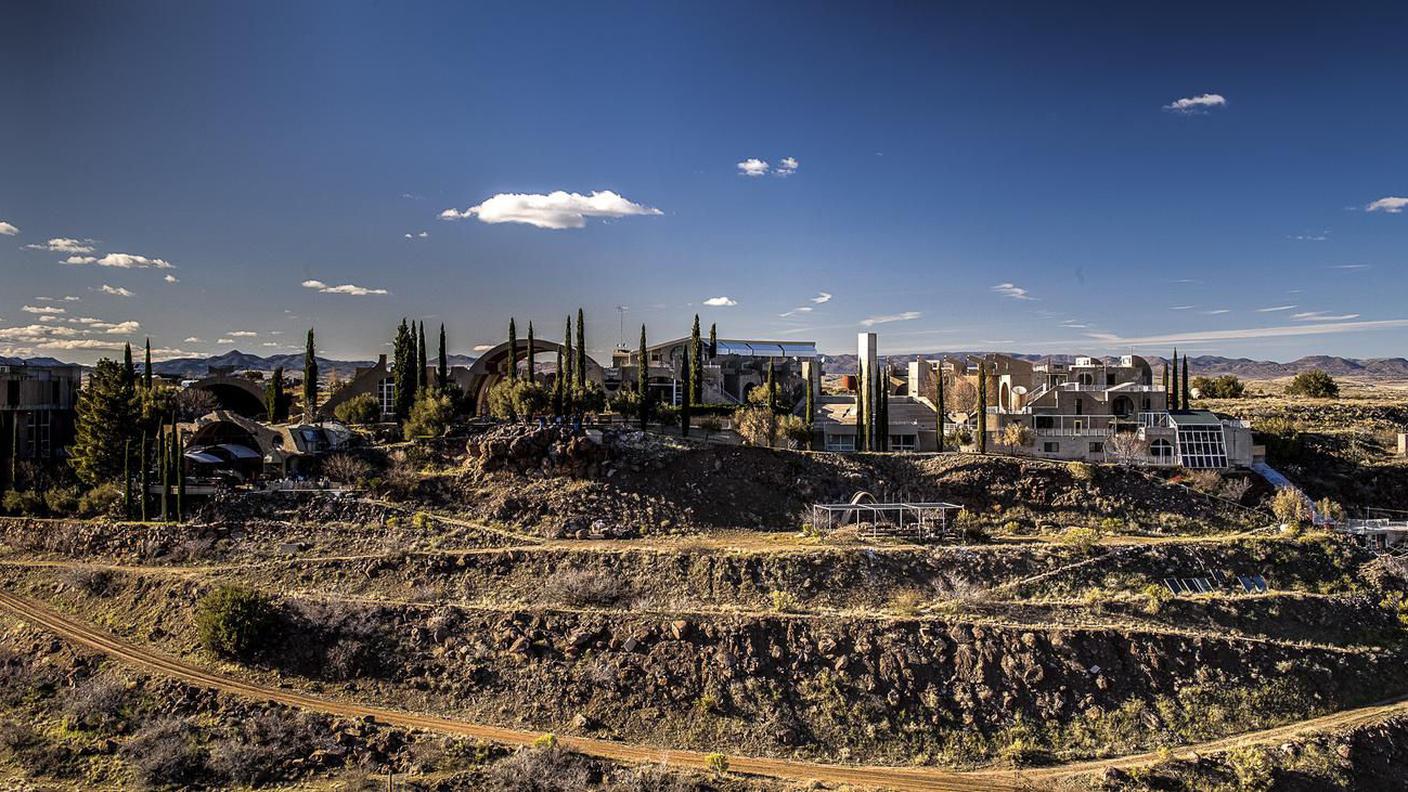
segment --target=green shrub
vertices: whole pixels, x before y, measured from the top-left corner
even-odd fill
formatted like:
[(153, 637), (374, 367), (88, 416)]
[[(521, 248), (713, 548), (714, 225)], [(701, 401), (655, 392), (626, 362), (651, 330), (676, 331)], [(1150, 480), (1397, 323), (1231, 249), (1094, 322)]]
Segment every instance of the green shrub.
[(1300, 491), (1292, 487), (1284, 487), (1276, 492), (1272, 500), (1271, 508), (1274, 516), (1283, 523), (1297, 528), (1302, 524), (1310, 521), (1311, 517), (1310, 507), (1306, 502), (1305, 497)]
[(340, 422), (346, 424), (372, 424), (380, 421), (382, 412), (380, 402), (373, 394), (365, 393), (353, 397), (334, 407), (334, 417)]
[(278, 622), (274, 603), (269, 597), (252, 589), (234, 586), (223, 586), (205, 595), (196, 605), (195, 622), (200, 641), (209, 650), (219, 655), (241, 659), (249, 657), (266, 645)]
[(1077, 461), (1067, 462), (1066, 469), (1075, 481), (1090, 482), (1094, 477), (1094, 470), (1092, 466), (1086, 463)]
[(1144, 611), (1151, 615), (1157, 615), (1162, 609), (1163, 605), (1172, 598), (1172, 594), (1167, 587), (1157, 584), (1149, 584), (1144, 587), (1141, 593), (1145, 600)]
[(1246, 792), (1259, 792), (1272, 789), (1274, 782), (1274, 767), (1265, 750), (1258, 746), (1248, 746), (1230, 751), (1226, 756), (1227, 763), (1237, 781), (1237, 789)]
[(1083, 527), (1068, 527), (1058, 535), (1058, 541), (1062, 544), (1087, 552), (1097, 545), (1101, 537), (1100, 532), (1095, 529)]
[(1245, 392), (1245, 385), (1235, 376), (1229, 374), (1211, 378), (1201, 376), (1192, 378), (1190, 385), (1192, 389), (1198, 391), (1199, 398), (1230, 399), (1241, 398)]
[(47, 510), (51, 513), (57, 515), (72, 515), (78, 511), (79, 499), (79, 493), (77, 487), (64, 487), (60, 488), (53, 488), (44, 493), (44, 499)]
[(720, 753), (711, 753), (706, 756), (705, 763), (708, 770), (716, 775), (722, 775), (728, 772), (730, 764), (727, 756)]
[(799, 606), (795, 598), (790, 593), (780, 590), (773, 590), (770, 594), (770, 601), (772, 609), (776, 612), (782, 613), (793, 612), (797, 611)]
[(86, 516), (116, 515), (122, 507), (124, 496), (122, 489), (118, 485), (111, 483), (104, 483), (83, 493), (78, 502), (77, 509), (79, 514)]
[(551, 400), (549, 391), (542, 385), (524, 378), (512, 379), (505, 379), (495, 384), (490, 390), (488, 396), (488, 406), (491, 416), (501, 420), (527, 420), (546, 409)]
[(439, 437), (443, 435), (453, 415), (453, 406), (448, 396), (427, 391), (417, 398), (403, 427), (403, 433), (406, 439), (412, 439), (418, 437)]
[(1286, 395), (1301, 396), (1316, 398), (1332, 398), (1338, 396), (1339, 390), (1337, 383), (1329, 374), (1322, 370), (1314, 369), (1298, 373), (1285, 389)]
[(36, 516), (42, 513), (44, 509), (44, 500), (39, 494), (29, 490), (12, 490), (5, 493), (3, 501), (4, 509), (8, 514), (26, 516)]

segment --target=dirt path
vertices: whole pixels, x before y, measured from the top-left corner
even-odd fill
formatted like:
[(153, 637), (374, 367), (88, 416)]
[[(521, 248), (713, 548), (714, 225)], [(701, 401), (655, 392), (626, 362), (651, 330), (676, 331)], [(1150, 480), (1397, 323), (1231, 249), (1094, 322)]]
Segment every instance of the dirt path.
[[(531, 745), (542, 733), (482, 725), (434, 716), (356, 704), (258, 685), (205, 669), (129, 643), (58, 613), (31, 600), (0, 592), (0, 609), (53, 634), (143, 670), (206, 688), (348, 718), (370, 717), (384, 724), (488, 740), (511, 745)], [(1126, 769), (1155, 763), (1171, 756), (1148, 753), (1024, 770), (955, 771), (933, 768), (834, 765), (781, 759), (729, 756), (731, 771), (792, 780), (847, 784), (906, 792), (968, 792), (972, 790), (1039, 789), (1057, 782), (1113, 768)], [(1408, 695), (1379, 703), (1268, 729), (1185, 746), (1170, 753), (1175, 759), (1215, 753), (1249, 745), (1275, 744), (1310, 733), (1347, 729), (1408, 712)], [(626, 763), (661, 762), (694, 769), (707, 769), (707, 754), (563, 735), (558, 739), (564, 747), (583, 754)]]

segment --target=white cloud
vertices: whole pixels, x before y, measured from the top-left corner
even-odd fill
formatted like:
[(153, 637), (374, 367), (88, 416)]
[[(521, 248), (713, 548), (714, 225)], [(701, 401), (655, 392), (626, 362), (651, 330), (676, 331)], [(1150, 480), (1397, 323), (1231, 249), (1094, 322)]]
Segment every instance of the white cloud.
[(165, 269), (174, 268), (171, 264), (163, 259), (125, 253), (110, 253), (101, 257), (85, 256), (71, 256), (63, 262), (69, 264), (95, 264), (99, 266), (125, 269), (148, 268)]
[(483, 352), (492, 349), (496, 345), (490, 344), (478, 344), (473, 347), (471, 351), (479, 352)]
[(784, 157), (775, 171), (775, 175), (784, 177), (791, 175), (796, 172), (799, 164), (798, 159), (791, 157)]
[(829, 302), (833, 296), (831, 293), (823, 292), (819, 292), (815, 297), (811, 298), (811, 302), (818, 304), (823, 304)]
[(1178, 305), (1176, 306), (1170, 306), (1169, 310), (1180, 311), (1189, 310), (1197, 307), (1193, 305)]
[(140, 327), (140, 323), (134, 320), (130, 320), (113, 324), (104, 323), (92, 326), (102, 328), (108, 334), (128, 334), (136, 332)]
[(486, 223), (523, 223), (537, 227), (556, 230), (585, 227), (587, 217), (610, 218), (663, 214), (660, 210), (632, 202), (611, 191), (593, 191), (589, 196), (561, 191), (555, 191), (549, 194), (498, 194), (477, 205), (464, 210), (446, 209), (439, 216), (445, 220), (466, 219), (473, 216)]
[(765, 175), (770, 169), (769, 163), (760, 159), (754, 158), (750, 158), (742, 161), (738, 162), (736, 166), (740, 174), (751, 177), (755, 177)]
[(107, 284), (103, 284), (100, 289), (100, 292), (111, 295), (125, 297), (129, 297), (133, 296), (133, 292), (123, 287), (115, 287)]
[(1299, 306), (1292, 304), (1284, 305), (1266, 307), (1257, 309), (1257, 312), (1263, 313), (1282, 312), (1294, 309)]
[(193, 337), (188, 337), (183, 340), (183, 343), (203, 343), (201, 339), (198, 337), (191, 336)]
[(79, 331), (72, 328), (46, 325), (42, 324), (30, 324), (32, 325), (4, 328), (0, 328), (0, 341), (27, 343), (36, 343), (57, 337), (72, 337), (80, 335)]
[(281, 345), (277, 342), (262, 342), (260, 347), (277, 347)]
[(430, 235), (425, 231), (421, 231), (415, 234), (410, 233), (406, 233), (402, 236), (407, 239), (426, 238)]
[(66, 309), (61, 307), (49, 306), (38, 306), (24, 305), (22, 309), (24, 312), (42, 315), (50, 315), (66, 313)]
[(1222, 95), (1211, 93), (1207, 93), (1196, 96), (1177, 99), (1162, 109), (1184, 114), (1193, 114), (1206, 113), (1210, 108), (1226, 106), (1227, 101)]
[(216, 344), (232, 344), (234, 343), (233, 339), (227, 338), (218, 338)]
[(83, 350), (106, 350), (115, 351), (123, 348), (121, 343), (94, 339), (61, 339), (44, 341), (36, 345), (41, 349), (68, 351)]
[(1014, 284), (1009, 282), (1005, 282), (991, 287), (992, 291), (1007, 297), (1018, 300), (1031, 301), (1036, 299), (1030, 295), (1027, 289), (1019, 287)]
[(859, 323), (864, 326), (870, 327), (874, 325), (913, 320), (920, 318), (921, 313), (917, 311), (907, 311), (898, 314), (875, 316), (866, 318)]
[(94, 248), (85, 241), (67, 238), (53, 238), (42, 244), (29, 244), (24, 247), (29, 249), (76, 254), (93, 252)]
[(305, 288), (314, 289), (321, 293), (347, 295), (353, 296), (384, 295), (389, 294), (388, 290), (364, 287), (352, 284), (343, 284), (335, 286), (331, 286), (319, 280), (304, 280), (301, 285)]
[(1378, 211), (1383, 211), (1387, 213), (1402, 213), (1405, 207), (1408, 207), (1408, 198), (1393, 196), (1383, 197), (1370, 203), (1365, 207), (1365, 211), (1371, 212)]
[(731, 307), (737, 305), (737, 301), (727, 296), (719, 296), (706, 299), (703, 302), (704, 305), (714, 307)]
[(810, 313), (814, 308), (807, 306), (802, 307), (798, 307), (783, 313), (779, 314), (779, 318), (786, 318), (799, 313)]
[(1293, 314), (1292, 318), (1299, 321), (1345, 321), (1359, 318), (1362, 315), (1358, 313), (1332, 314), (1324, 311), (1312, 311)]
[(19, 229), (11, 223), (3, 221), (0, 221), (0, 235), (13, 236), (19, 234)]
[(170, 274), (166, 274), (163, 279), (166, 283), (173, 284), (179, 282), (178, 278)]
[(1328, 241), (1328, 232), (1321, 232), (1318, 234), (1302, 234), (1292, 235), (1287, 238), (1299, 241)]
[(1372, 265), (1364, 264), (1343, 264), (1341, 265), (1333, 265), (1328, 268), (1338, 270), (1358, 270), (1369, 269)]
[(1206, 315), (1220, 315), (1230, 313), (1230, 309), (1214, 309), (1212, 310), (1203, 311), (1202, 313)]
[(255, 331), (241, 330), (229, 331), (227, 335), (233, 338), (248, 337), (255, 337), (259, 334)]
[(1117, 346), (1186, 343), (1326, 334), (1333, 334), (1403, 328), (1408, 327), (1408, 319), (1393, 319), (1372, 321), (1266, 327), (1211, 331), (1196, 331), (1155, 336), (1137, 337), (1124, 337), (1113, 334), (1088, 334), (1088, 337)]

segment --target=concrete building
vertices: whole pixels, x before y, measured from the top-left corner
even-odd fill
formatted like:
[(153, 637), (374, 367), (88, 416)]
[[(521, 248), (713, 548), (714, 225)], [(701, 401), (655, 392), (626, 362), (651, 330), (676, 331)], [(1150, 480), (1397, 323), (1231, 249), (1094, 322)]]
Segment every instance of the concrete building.
[(0, 364), (0, 452), (0, 458), (43, 461), (63, 457), (74, 438), (77, 399), (81, 383), (82, 369), (79, 365), (41, 365), (22, 363)]

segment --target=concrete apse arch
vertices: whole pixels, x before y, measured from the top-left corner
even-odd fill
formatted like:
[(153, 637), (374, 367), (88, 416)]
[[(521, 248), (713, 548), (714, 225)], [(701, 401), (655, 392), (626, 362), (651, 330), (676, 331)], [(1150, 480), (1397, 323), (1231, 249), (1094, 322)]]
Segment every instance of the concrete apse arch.
[(229, 411), (245, 417), (259, 417), (266, 414), (265, 395), (261, 383), (246, 378), (229, 375), (212, 375), (192, 383), (188, 388), (204, 390), (215, 398), (217, 405), (216, 409)]
[[(482, 353), (469, 368), (466, 376), (465, 393), (472, 398), (477, 412), (481, 414), (487, 412), (489, 390), (496, 384), (507, 377), (509, 362), (509, 343), (505, 341)], [(555, 355), (559, 349), (566, 355), (567, 348), (561, 343), (546, 340), (534, 339), (534, 358), (547, 354)], [(604, 382), (604, 369), (588, 355), (586, 378), (600, 385)], [(518, 345), (520, 355), (527, 355), (526, 341), (519, 340)]]

